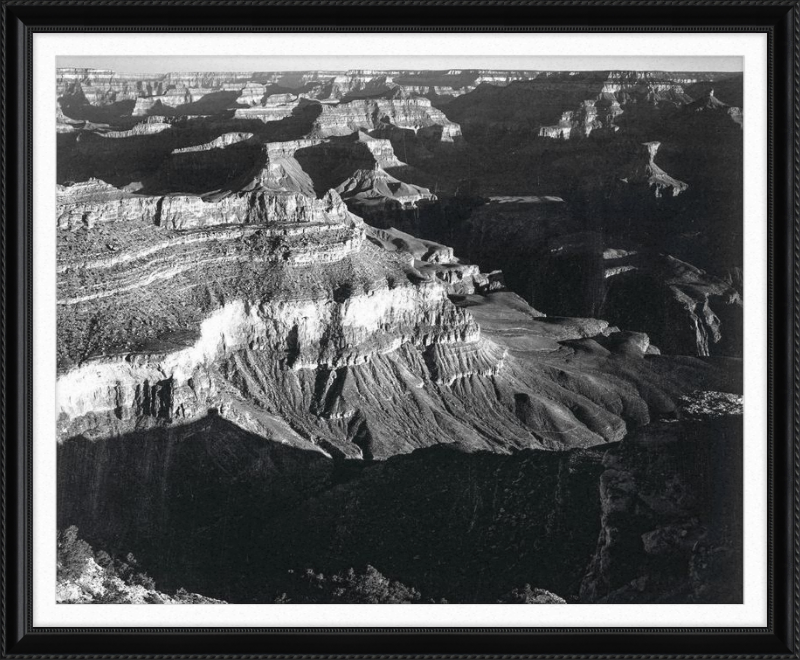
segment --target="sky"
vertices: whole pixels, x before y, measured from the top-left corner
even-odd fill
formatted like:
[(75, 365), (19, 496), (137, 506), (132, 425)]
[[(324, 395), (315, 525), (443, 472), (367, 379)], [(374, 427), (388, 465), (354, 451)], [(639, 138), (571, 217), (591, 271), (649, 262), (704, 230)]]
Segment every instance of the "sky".
[(647, 57), (575, 56), (526, 57), (460, 56), (435, 57), (427, 56), (359, 57), (337, 56), (331, 57), (309, 56), (197, 56), (66, 56), (57, 58), (57, 67), (99, 68), (108, 69), (121, 73), (160, 73), (190, 71), (280, 71), (374, 69), (452, 69), (547, 70), (643, 70), (681, 72), (732, 72), (744, 70), (742, 57), (692, 56)]

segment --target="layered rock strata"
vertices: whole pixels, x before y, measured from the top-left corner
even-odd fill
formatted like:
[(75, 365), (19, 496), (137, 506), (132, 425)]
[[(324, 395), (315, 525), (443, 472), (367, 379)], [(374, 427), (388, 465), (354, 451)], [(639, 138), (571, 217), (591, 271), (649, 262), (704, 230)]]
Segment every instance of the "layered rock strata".
[[(628, 425), (647, 423), (651, 410), (670, 410), (670, 392), (681, 388), (650, 376), (642, 358), (648, 342), (605, 341), (615, 331), (602, 323), (528, 323), (529, 338), (508, 344), (507, 334), (484, 338), (469, 306), (454, 306), (446, 294), (490, 289), (443, 246), (384, 235), (384, 244), (365, 241), (365, 228), (332, 191), (320, 200), (295, 191), (271, 189), (268, 172), (249, 190), (216, 199), (136, 196), (96, 182), (62, 192), (59, 276), (60, 375), (58, 388), (60, 436), (106, 437), (133, 429), (184, 423), (213, 410), (254, 432), (335, 456), (383, 457), (444, 441), (473, 449), (589, 445), (621, 437)], [(633, 359), (629, 371), (580, 362), (581, 379), (593, 371), (596, 384), (587, 389), (578, 378), (555, 377), (551, 367), (562, 362), (559, 342), (599, 336), (606, 358)], [(601, 391), (616, 392), (610, 400)]]
[[(285, 187), (284, 183), (291, 179), (286, 172), (290, 166), (285, 163), (272, 161), (240, 191), (206, 195), (180, 195), (150, 196), (126, 192), (96, 180), (67, 187), (60, 187), (57, 208), (58, 228), (74, 231), (84, 228), (91, 228), (98, 224), (138, 221), (164, 228), (182, 230), (220, 225), (278, 222), (333, 223), (354, 224), (353, 218), (337, 193), (332, 190), (321, 198), (310, 197), (300, 190)], [(310, 187), (310, 181), (301, 179), (298, 186)]]
[(315, 120), (315, 133), (320, 136), (336, 136), (347, 135), (357, 131), (369, 131), (380, 128), (387, 124), (400, 128), (417, 131), (432, 126), (441, 127), (441, 141), (452, 142), (461, 136), (460, 127), (445, 116), (442, 112), (431, 105), (431, 101), (425, 98), (401, 98), (399, 99), (367, 99), (344, 102), (334, 105), (323, 104), (320, 116)]
[(298, 106), (300, 99), (297, 95), (291, 94), (274, 94), (265, 97), (260, 104), (249, 107), (236, 109), (234, 115), (234, 119), (257, 120), (265, 123), (279, 121), (292, 115)]

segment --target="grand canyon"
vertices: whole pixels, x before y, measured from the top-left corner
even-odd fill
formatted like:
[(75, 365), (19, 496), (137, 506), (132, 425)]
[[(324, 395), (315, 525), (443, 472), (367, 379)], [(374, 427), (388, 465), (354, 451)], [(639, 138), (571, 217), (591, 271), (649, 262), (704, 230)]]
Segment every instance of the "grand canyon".
[(57, 355), (58, 601), (66, 603), (734, 603), (742, 600), (743, 75), (734, 72), (445, 70), (127, 73), (105, 69), (59, 68), (57, 72)]

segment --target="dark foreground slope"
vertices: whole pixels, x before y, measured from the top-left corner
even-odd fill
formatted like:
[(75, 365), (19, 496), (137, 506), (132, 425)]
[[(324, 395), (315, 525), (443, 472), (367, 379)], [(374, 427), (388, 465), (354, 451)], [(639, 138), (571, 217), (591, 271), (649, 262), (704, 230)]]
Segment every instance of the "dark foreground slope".
[(299, 450), (259, 438), (216, 416), (185, 426), (96, 441), (74, 438), (59, 447), (59, 528), (77, 524), (86, 539), (114, 553), (118, 548), (133, 551), (164, 590), (181, 587), (233, 602), (271, 602), (282, 594), (299, 599), (296, 575), (309, 569), (326, 574), (372, 565), (389, 578), (419, 590), (426, 599), (454, 602), (495, 602), (512, 589), (531, 584), (576, 602), (741, 602), (741, 415), (689, 418), (652, 424), (619, 443), (564, 452), (523, 450), (507, 455), (463, 452), (448, 446), (433, 447), (371, 464), (358, 461), (335, 462), (315, 452)]

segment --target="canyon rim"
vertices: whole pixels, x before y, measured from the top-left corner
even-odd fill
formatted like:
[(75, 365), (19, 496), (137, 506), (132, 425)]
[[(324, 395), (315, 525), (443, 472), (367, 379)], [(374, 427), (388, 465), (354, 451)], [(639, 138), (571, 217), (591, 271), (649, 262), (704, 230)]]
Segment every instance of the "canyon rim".
[(443, 603), (596, 604), (640, 603), (742, 603), (743, 79), (736, 71), (414, 69), (380, 70), (136, 72), (136, 57), (126, 69), (60, 67), (56, 72), (57, 192), (57, 601), (63, 603)]

